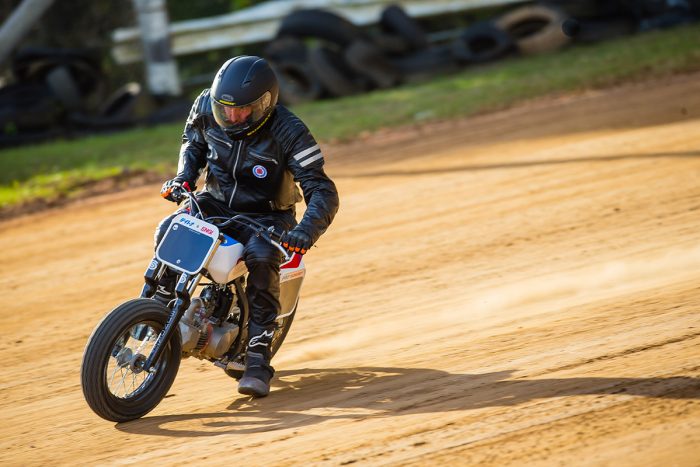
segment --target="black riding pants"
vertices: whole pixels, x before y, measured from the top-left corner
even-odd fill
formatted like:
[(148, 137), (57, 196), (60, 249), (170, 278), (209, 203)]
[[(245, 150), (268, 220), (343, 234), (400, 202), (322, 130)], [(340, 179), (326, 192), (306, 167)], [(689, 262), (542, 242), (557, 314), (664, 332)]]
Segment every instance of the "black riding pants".
[[(263, 239), (252, 234), (251, 229), (233, 226), (225, 229), (225, 233), (231, 236), (244, 245), (243, 258), (249, 273), (246, 288), (246, 293), (251, 312), (251, 321), (259, 326), (265, 327), (272, 324), (280, 311), (279, 295), (280, 291), (279, 277), (280, 265), (283, 258), (279, 250)], [(245, 213), (246, 215), (267, 226), (274, 226), (276, 232), (282, 232), (291, 229), (296, 223), (293, 211), (267, 213)], [(241, 214), (230, 209), (226, 204), (215, 199), (207, 192), (201, 192), (196, 195), (197, 202), (206, 216), (213, 216), (232, 217), (237, 214)], [(164, 235), (173, 218), (178, 214), (184, 212), (189, 212), (189, 206), (185, 206), (166, 218), (158, 226), (155, 233), (155, 241), (156, 247)]]

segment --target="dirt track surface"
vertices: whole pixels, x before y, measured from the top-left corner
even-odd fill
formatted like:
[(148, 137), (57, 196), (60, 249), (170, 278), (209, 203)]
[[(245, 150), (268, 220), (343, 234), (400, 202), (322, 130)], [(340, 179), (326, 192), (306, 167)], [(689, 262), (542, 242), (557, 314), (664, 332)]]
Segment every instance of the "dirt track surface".
[(308, 272), (299, 315), (275, 363), (278, 371), (270, 397), (257, 401), (237, 394), (235, 382), (209, 363), (185, 359), (169, 396), (142, 420), (116, 425), (97, 418), (85, 404), (78, 381), (83, 345), (100, 317), (120, 302), (137, 294), (150, 256), (153, 227), (172, 207), (158, 198), (156, 185), (107, 196), (1, 224), (3, 309), (0, 318), (0, 465), (144, 464), (357, 465), (466, 464), (495, 465), (700, 465), (700, 75), (540, 102), (483, 117), (375, 136), (348, 146), (326, 148), (328, 171), (338, 183), (342, 206), (334, 226), (307, 257)]

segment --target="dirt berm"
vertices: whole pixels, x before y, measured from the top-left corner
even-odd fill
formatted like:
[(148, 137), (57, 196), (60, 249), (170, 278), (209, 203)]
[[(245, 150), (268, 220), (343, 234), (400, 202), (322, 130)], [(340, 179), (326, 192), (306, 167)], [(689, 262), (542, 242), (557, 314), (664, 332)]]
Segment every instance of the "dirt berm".
[(259, 401), (238, 395), (233, 381), (207, 362), (185, 360), (169, 396), (145, 419), (118, 425), (101, 420), (86, 407), (78, 382), (83, 347), (93, 327), (114, 305), (137, 294), (151, 253), (153, 226), (174, 207), (159, 198), (157, 184), (97, 198), (1, 223), (3, 305), (0, 317), (0, 465), (234, 465), (620, 465), (700, 466), (700, 74), (562, 98), (541, 100), (503, 112), (465, 120), (378, 134), (344, 147), (326, 147), (327, 169), (338, 183), (342, 208), (332, 228), (307, 256), (308, 275), (295, 325), (274, 364), (278, 371), (270, 397)]

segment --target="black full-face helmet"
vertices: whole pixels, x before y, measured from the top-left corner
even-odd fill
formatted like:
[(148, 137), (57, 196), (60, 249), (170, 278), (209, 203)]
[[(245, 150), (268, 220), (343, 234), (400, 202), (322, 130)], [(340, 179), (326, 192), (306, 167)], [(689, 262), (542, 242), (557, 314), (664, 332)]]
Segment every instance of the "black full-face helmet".
[(227, 61), (217, 73), (210, 90), (211, 104), (213, 115), (218, 125), (233, 139), (240, 139), (252, 134), (260, 128), (269, 117), (278, 99), (279, 85), (275, 74), (265, 59), (254, 56), (238, 56)]

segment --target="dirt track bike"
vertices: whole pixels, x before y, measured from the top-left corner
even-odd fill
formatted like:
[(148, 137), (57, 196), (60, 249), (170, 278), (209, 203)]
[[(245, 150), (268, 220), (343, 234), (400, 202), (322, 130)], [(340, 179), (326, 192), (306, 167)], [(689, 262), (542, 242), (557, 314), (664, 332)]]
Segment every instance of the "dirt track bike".
[[(205, 217), (192, 194), (182, 189), (182, 195), (189, 198), (191, 215), (183, 212), (173, 218), (144, 275), (145, 282), (140, 297), (123, 303), (107, 314), (94, 330), (85, 348), (81, 370), (81, 384), (85, 399), (95, 413), (106, 420), (122, 422), (140, 418), (152, 410), (164, 398), (174, 381), (182, 358), (193, 357), (210, 361), (234, 378), (240, 379), (244, 370), (249, 307), (244, 290), (247, 270), (242, 259), (243, 245), (220, 230), (235, 224), (253, 230), (253, 234), (266, 240), (281, 251), (285, 259), (280, 268), (280, 298), (281, 308), (271, 345), (271, 356), (275, 354), (286, 337), (295, 315), (305, 270), (301, 254), (287, 252), (280, 244), (282, 234), (243, 215), (237, 215), (231, 218)], [(167, 273), (176, 275), (174, 290), (175, 298), (164, 303), (156, 293), (160, 279)], [(195, 296), (198, 286), (202, 290)]]

